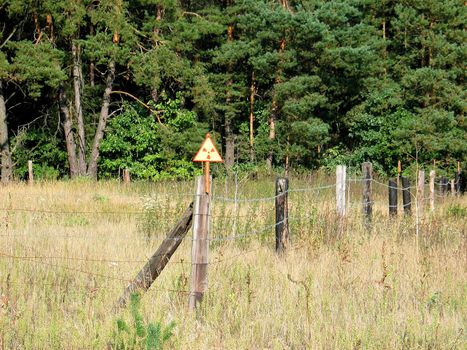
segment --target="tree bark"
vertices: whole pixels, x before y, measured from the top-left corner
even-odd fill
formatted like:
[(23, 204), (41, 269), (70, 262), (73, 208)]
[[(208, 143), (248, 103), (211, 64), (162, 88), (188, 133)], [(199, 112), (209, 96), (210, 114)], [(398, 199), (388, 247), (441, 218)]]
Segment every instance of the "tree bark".
[(249, 134), (250, 156), (250, 160), (252, 163), (255, 159), (254, 144), (254, 104), (256, 92), (256, 86), (255, 73), (256, 72), (252, 71), (251, 78), (250, 92), (249, 107)]
[(9, 139), (8, 130), (6, 109), (6, 105), (3, 93), (3, 82), (4, 81), (0, 80), (0, 139), (1, 161), (1, 183), (7, 183), (10, 181), (12, 173), (12, 167), (11, 156), (9, 146)]
[(68, 101), (65, 90), (62, 85), (59, 90), (59, 103), (63, 128), (64, 130), (68, 161), (70, 170), (70, 176), (73, 178), (79, 175), (78, 160), (77, 161), (76, 150), (75, 139), (72, 127), (72, 123), (70, 113), (68, 106)]
[(103, 138), (109, 113), (109, 108), (114, 79), (115, 77), (115, 61), (112, 60), (109, 64), (108, 71), (106, 79), (106, 85), (104, 93), (103, 98), (99, 120), (92, 147), (91, 155), (88, 166), (87, 175), (93, 178), (97, 178), (97, 161), (98, 163), (100, 145)]
[[(227, 170), (230, 170), (234, 164), (235, 146), (235, 137), (233, 133), (231, 116), (229, 112), (226, 112), (224, 118), (224, 128), (226, 144), (225, 153), (225, 165)], [(230, 90), (233, 84), (231, 76), (231, 72), (232, 68), (229, 62), (227, 70), (227, 73), (229, 77), (227, 83), (226, 100), (225, 102), (228, 107), (231, 103), (231, 95)], [(233, 31), (234, 29), (232, 24), (229, 24), (227, 30), (227, 42), (231, 42), (233, 39)]]
[(86, 176), (86, 158), (85, 131), (83, 115), (82, 104), (82, 95), (81, 93), (82, 89), (81, 80), (82, 74), (81, 70), (80, 49), (78, 45), (74, 41), (72, 44), (73, 68), (73, 84), (74, 88), (75, 108), (77, 121), (78, 137), (78, 170), (80, 176)]
[[(271, 112), (268, 119), (269, 133), (269, 139), (272, 144), (275, 139), (276, 135), (276, 122), (278, 115), (278, 110), (277, 97), (274, 91), (272, 98)], [(283, 56), (286, 46), (286, 39), (282, 38), (279, 43), (279, 60), (275, 80), (275, 84), (281, 83), (281, 78), (283, 62)], [(273, 168), (272, 167), (273, 159), (273, 150), (271, 149), (266, 160), (266, 164), (269, 169)], [(284, 10), (291, 11), (288, 0), (279, 0), (279, 1)]]

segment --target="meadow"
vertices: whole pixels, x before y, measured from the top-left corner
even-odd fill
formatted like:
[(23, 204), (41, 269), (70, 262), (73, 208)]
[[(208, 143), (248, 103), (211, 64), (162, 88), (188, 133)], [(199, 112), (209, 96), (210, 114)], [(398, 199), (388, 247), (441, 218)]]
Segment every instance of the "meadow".
[[(201, 307), (195, 312), (188, 312), (191, 263), (191, 230), (161, 275), (142, 298), (140, 311), (144, 322), (152, 322), (164, 328), (174, 322), (173, 334), (164, 345), (164, 349), (465, 349), (467, 342), (467, 196), (436, 198), (436, 209), (430, 212), (427, 204), (418, 220), (413, 216), (388, 217), (387, 188), (382, 180), (373, 184), (374, 204), (372, 223), (366, 223), (362, 215), (361, 182), (357, 179), (348, 181), (348, 213), (342, 222), (336, 216), (334, 178), (321, 175), (291, 178), (289, 198), (290, 246), (282, 257), (274, 252), (274, 178), (251, 181), (248, 177), (214, 181), (211, 215), (210, 249), (208, 273), (209, 285)], [(0, 188), (0, 349), (116, 349), (117, 320), (122, 319), (133, 327), (129, 310), (112, 313), (113, 304), (193, 199), (194, 182), (137, 183), (66, 181), (60, 182), (14, 183)]]

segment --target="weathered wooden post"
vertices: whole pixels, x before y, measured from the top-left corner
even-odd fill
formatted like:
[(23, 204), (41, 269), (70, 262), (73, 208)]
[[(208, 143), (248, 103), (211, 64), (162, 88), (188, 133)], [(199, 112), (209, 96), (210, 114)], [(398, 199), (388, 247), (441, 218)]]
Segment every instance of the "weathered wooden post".
[(337, 211), (338, 215), (342, 218), (345, 216), (346, 212), (346, 166), (338, 165), (336, 168), (336, 201)]
[(454, 197), (456, 194), (456, 192), (455, 179), (451, 179), (450, 183), (451, 193), (451, 197)]
[(167, 264), (171, 257), (180, 245), (191, 225), (193, 216), (193, 203), (191, 203), (180, 220), (170, 232), (156, 251), (126, 288), (123, 293), (114, 306), (114, 312), (118, 311), (118, 309), (126, 306), (130, 298), (132, 293), (143, 293), (147, 291), (155, 280), (160, 274)]
[(197, 177), (196, 195), (193, 216), (193, 226), (192, 230), (193, 234), (192, 251), (192, 268), (191, 291), (189, 298), (189, 309), (194, 310), (202, 300), (204, 294), (207, 289), (207, 276), (208, 260), (209, 242), (208, 237), (209, 233), (210, 195), (205, 190), (205, 177), (202, 176)]
[(189, 297), (189, 309), (194, 310), (201, 303), (208, 284), (207, 274), (208, 264), (209, 239), (210, 196), (212, 183), (209, 171), (210, 162), (223, 162), (221, 157), (211, 139), (209, 133), (207, 133), (204, 141), (193, 160), (195, 162), (204, 162), (204, 175), (197, 178), (196, 189), (196, 196), (194, 209), (192, 255), (192, 268), (191, 291)]
[(411, 213), (411, 199), (410, 186), (410, 182), (409, 178), (405, 177), (401, 177), (402, 183), (403, 206), (405, 215), (410, 215)]
[(423, 212), (424, 206), (424, 190), (425, 174), (424, 170), (419, 170), (418, 172), (417, 187), (417, 211), (418, 209), (417, 215), (420, 217)]
[(460, 163), (458, 160), (457, 165), (457, 170), (455, 178), (456, 180), (456, 192), (459, 197), (461, 194), (461, 174)]
[(275, 236), (276, 238), (276, 253), (280, 254), (284, 253), (289, 245), (289, 236), (288, 213), (288, 178), (277, 178), (276, 181), (275, 213), (276, 215)]
[(33, 163), (32, 160), (28, 160), (28, 184), (31, 185), (34, 183), (33, 167)]
[(396, 216), (397, 214), (398, 209), (397, 190), (398, 190), (397, 186), (397, 182), (393, 179), (389, 179), (388, 184), (388, 189), (389, 209), (389, 215), (392, 216)]
[(131, 180), (130, 173), (129, 169), (125, 168), (123, 171), (123, 179), (125, 184), (129, 184)]
[(436, 174), (435, 170), (431, 170), (430, 173), (430, 180), (429, 184), (430, 196), (430, 210), (433, 211), (434, 211), (435, 207), (435, 182)]
[(372, 212), (372, 164), (368, 162), (362, 163), (363, 183), (363, 211), (365, 218), (367, 222), (371, 222)]
[(400, 182), (401, 172), (402, 171), (401, 166), (401, 162), (402, 161), (398, 160), (397, 173), (398, 174), (397, 177), (397, 188), (401, 187), (400, 186)]
[(443, 176), (443, 177), (440, 178), (440, 182), (439, 183), (441, 195), (444, 197), (447, 195), (448, 189), (448, 182), (447, 178)]

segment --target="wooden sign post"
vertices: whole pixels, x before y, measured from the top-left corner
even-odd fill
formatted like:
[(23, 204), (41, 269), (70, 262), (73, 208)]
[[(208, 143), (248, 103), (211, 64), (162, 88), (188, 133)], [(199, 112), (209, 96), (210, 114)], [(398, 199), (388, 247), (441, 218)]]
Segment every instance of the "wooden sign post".
[(203, 143), (193, 160), (194, 162), (204, 162), (204, 176), (197, 177), (196, 194), (193, 217), (193, 224), (192, 228), (193, 232), (192, 243), (192, 268), (191, 289), (189, 297), (189, 310), (195, 310), (202, 300), (207, 287), (208, 281), (207, 276), (209, 248), (209, 228), (210, 206), (210, 162), (221, 162), (223, 161), (216, 148), (212, 142), (208, 133)]
[(210, 190), (210, 162), (223, 162), (222, 158), (214, 145), (210, 137), (210, 133), (207, 133), (204, 141), (196, 155), (193, 159), (194, 162), (204, 162), (204, 176), (205, 192), (209, 194)]

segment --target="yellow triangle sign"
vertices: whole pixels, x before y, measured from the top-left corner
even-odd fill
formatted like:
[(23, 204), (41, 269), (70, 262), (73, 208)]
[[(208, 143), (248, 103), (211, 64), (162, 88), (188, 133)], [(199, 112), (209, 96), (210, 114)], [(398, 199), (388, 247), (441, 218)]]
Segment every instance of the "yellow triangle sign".
[(223, 160), (220, 155), (213, 143), (210, 137), (210, 134), (208, 133), (204, 141), (196, 155), (193, 160), (195, 162), (223, 162)]

